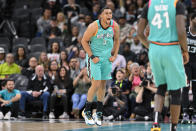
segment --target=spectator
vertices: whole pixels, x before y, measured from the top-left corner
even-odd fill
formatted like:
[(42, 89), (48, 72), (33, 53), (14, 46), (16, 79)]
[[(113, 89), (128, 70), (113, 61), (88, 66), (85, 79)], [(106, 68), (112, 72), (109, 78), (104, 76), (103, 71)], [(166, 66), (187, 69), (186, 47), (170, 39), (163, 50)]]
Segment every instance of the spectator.
[(60, 52), (60, 66), (64, 66), (69, 72), (69, 66), (67, 58), (68, 58), (68, 54), (67, 51), (63, 50)]
[(121, 68), (125, 68), (126, 66), (126, 62), (125, 57), (119, 54), (118, 54), (115, 60), (112, 64), (112, 73), (116, 67), (117, 69), (117, 70)]
[(43, 14), (44, 15), (40, 17), (37, 21), (38, 35), (38, 36), (42, 36), (41, 35), (48, 27), (50, 27), (51, 17), (51, 9), (49, 8), (45, 8)]
[(131, 29), (132, 26), (131, 25), (127, 23), (125, 16), (126, 15), (121, 15), (120, 17), (119, 15), (118, 22), (120, 26), (120, 44), (124, 44), (126, 40), (129, 35), (129, 33)]
[(121, 93), (120, 88), (115, 86), (114, 88), (110, 88), (108, 89), (108, 93), (104, 100), (103, 105), (104, 106), (103, 109), (103, 116), (107, 116), (103, 118), (106, 120), (114, 120), (121, 115), (123, 117), (125, 115), (127, 108), (127, 97)]
[(66, 14), (66, 16), (72, 16), (70, 17), (77, 16), (80, 12), (80, 6), (74, 2), (76, 1), (74, 0), (68, 0), (68, 2), (67, 0), (68, 4), (64, 5), (63, 10), (64, 10), (64, 14)]
[(92, 9), (93, 15), (93, 20), (97, 20), (98, 18), (100, 8), (100, 4), (99, 3), (95, 3), (97, 4), (94, 4)]
[(45, 29), (42, 36), (47, 39), (51, 39), (56, 38), (61, 36), (61, 31), (58, 27), (58, 26), (57, 22), (56, 17), (52, 17), (49, 25), (48, 28)]
[(71, 58), (71, 59), (69, 63), (70, 71), (70, 76), (73, 80), (78, 76), (80, 72), (80, 68), (79, 59), (75, 57)]
[(21, 47), (18, 48), (16, 52), (15, 59), (15, 63), (19, 65), (20, 67), (25, 68), (28, 66), (27, 54), (26, 53), (25, 48), (21, 46)]
[(49, 90), (51, 90), (51, 86), (49, 78), (46, 77), (46, 75), (44, 75), (44, 67), (40, 65), (37, 65), (35, 69), (35, 74), (29, 81), (28, 88), (27, 86), (27, 91), (22, 91), (21, 94), (22, 97), (21, 98), (20, 103), (21, 117), (25, 117), (25, 106), (27, 101), (33, 101), (38, 99), (42, 100), (43, 104), (43, 119), (47, 119), (48, 118), (47, 113), (48, 104), (49, 98), (50, 95)]
[(31, 57), (29, 60), (29, 67), (27, 68), (23, 68), (21, 72), (22, 74), (23, 75), (27, 77), (29, 80), (35, 72), (35, 69), (38, 63), (36, 58), (35, 57)]
[(134, 52), (136, 55), (140, 53), (143, 49), (143, 47), (141, 43), (138, 38), (137, 34), (135, 32), (133, 35), (133, 42), (132, 40), (131, 48), (130, 48), (132, 52)]
[(61, 31), (62, 33), (64, 30), (64, 25), (66, 22), (65, 15), (61, 12), (60, 11), (57, 15), (57, 25), (58, 27)]
[(77, 118), (79, 118), (79, 112), (84, 106), (86, 102), (87, 98), (87, 94), (88, 90), (90, 87), (91, 83), (89, 78), (87, 74), (87, 69), (85, 68), (83, 68), (78, 76), (74, 79), (73, 83), (73, 87), (75, 88), (74, 94), (72, 96), (73, 107), (72, 108), (72, 114)]
[(130, 4), (128, 7), (128, 11), (126, 13), (126, 19), (128, 23), (133, 24), (136, 20), (137, 19), (136, 10), (135, 4)]
[(137, 15), (141, 15), (141, 14), (143, 10), (144, 4), (144, 0), (138, 0), (136, 1), (137, 11), (136, 9)]
[(60, 46), (58, 42), (53, 42), (51, 45), (51, 49), (50, 53), (47, 54), (47, 56), (50, 61), (55, 60), (59, 63), (60, 63), (60, 58), (59, 60), (60, 54)]
[(21, 73), (21, 69), (20, 68), (14, 61), (14, 55), (10, 53), (9, 52), (6, 56), (6, 62), (5, 63), (0, 65), (0, 79), (4, 79), (9, 77), (10, 75), (15, 74), (20, 74)]
[(48, 75), (52, 81), (54, 81), (57, 75), (58, 65), (57, 61), (55, 60), (53, 60), (49, 62), (49, 69), (48, 73), (47, 71)]
[(68, 70), (64, 67), (63, 66), (59, 69), (57, 77), (55, 79), (55, 84), (56, 86), (54, 91), (51, 96), (50, 105), (50, 112), (49, 117), (50, 119), (54, 119), (55, 118), (54, 115), (55, 104), (57, 99), (61, 99), (57, 101), (63, 104), (64, 111), (63, 114), (59, 116), (60, 119), (69, 118), (68, 113), (67, 115), (68, 109), (68, 102), (70, 97), (73, 90), (73, 80), (70, 78)]
[(129, 43), (125, 43), (125, 46), (124, 44), (122, 55), (125, 57), (126, 61), (132, 60), (130, 61), (136, 61), (136, 59), (137, 57), (135, 53), (130, 50), (130, 44)]
[(126, 79), (128, 79), (131, 74), (132, 74), (130, 66), (131, 66), (132, 63), (133, 65), (133, 61), (131, 60), (129, 60), (126, 65), (126, 70), (125, 68), (126, 72)]
[[(154, 94), (156, 93), (157, 89), (155, 86), (155, 84), (148, 80), (143, 81), (143, 84), (141, 84), (142, 88), (141, 86), (136, 97), (136, 101), (137, 105), (134, 109), (134, 113), (137, 115), (144, 117), (142, 118), (146, 117), (147, 120), (152, 120), (153, 118), (152, 119), (153, 113), (153, 109), (151, 105), (152, 101), (154, 101)], [(136, 118), (137, 120), (137, 117)]]
[(42, 7), (44, 8), (48, 8), (48, 6), (51, 10), (51, 14), (52, 16), (56, 16), (59, 11), (60, 13), (61, 9), (60, 5), (59, 0), (46, 0), (44, 1), (46, 2), (42, 3)]
[(86, 54), (84, 50), (82, 49), (80, 49), (79, 54), (80, 68), (81, 69), (83, 69), (86, 65)]
[(4, 48), (0, 47), (0, 64), (3, 64), (5, 61), (5, 52)]
[(16, 103), (20, 100), (21, 96), (20, 91), (16, 89), (14, 89), (14, 80), (10, 79), (9, 79), (7, 80), (6, 81), (6, 89), (5, 89), (1, 91), (0, 92), (0, 105), (1, 103), (0, 110), (0, 119), (8, 119), (8, 120), (12, 117), (10, 116), (17, 117), (18, 117), (18, 103)]
[(123, 95), (127, 95), (128, 97), (129, 93), (130, 90), (129, 89), (129, 84), (125, 79), (125, 70), (123, 69), (118, 69), (117, 73), (116, 74), (116, 79), (112, 81), (111, 87), (113, 87), (117, 86), (120, 90)]
[(42, 65), (44, 67), (44, 71), (47, 72), (48, 70), (49, 61), (47, 56), (46, 52), (41, 52), (38, 63), (38, 65)]

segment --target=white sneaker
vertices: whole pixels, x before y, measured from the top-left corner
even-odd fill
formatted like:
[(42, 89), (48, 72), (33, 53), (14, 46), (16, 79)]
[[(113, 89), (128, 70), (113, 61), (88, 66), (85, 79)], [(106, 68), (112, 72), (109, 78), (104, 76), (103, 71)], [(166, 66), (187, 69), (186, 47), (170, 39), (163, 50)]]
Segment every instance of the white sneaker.
[(4, 117), (3, 113), (1, 111), (0, 113), (0, 119), (1, 121)]
[(49, 115), (49, 119), (55, 119), (54, 113), (52, 112), (50, 112)]
[(9, 112), (11, 111), (7, 112), (4, 118), (4, 119), (9, 120), (10, 120), (11, 116), (11, 112)]
[(83, 118), (85, 119), (85, 123), (88, 125), (94, 125), (95, 123), (96, 122), (92, 119), (91, 112), (92, 111), (84, 112), (84, 111), (83, 109), (82, 114)]
[(96, 125), (101, 126), (102, 124), (101, 120), (102, 114), (102, 112), (96, 112), (98, 113), (93, 113), (93, 116), (92, 116), (96, 124)]
[(69, 115), (65, 112), (63, 112), (63, 114), (58, 117), (61, 119), (69, 119)]

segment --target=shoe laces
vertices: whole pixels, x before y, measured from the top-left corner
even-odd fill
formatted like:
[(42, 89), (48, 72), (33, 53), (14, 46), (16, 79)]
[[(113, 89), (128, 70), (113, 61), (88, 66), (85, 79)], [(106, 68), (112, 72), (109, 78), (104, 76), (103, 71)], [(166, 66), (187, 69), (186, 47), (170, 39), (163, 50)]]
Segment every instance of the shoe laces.
[(86, 115), (88, 119), (92, 119), (92, 116), (91, 111), (87, 111), (86, 113), (85, 111), (85, 115)]
[(101, 119), (103, 113), (101, 112), (96, 112), (98, 120), (99, 119)]

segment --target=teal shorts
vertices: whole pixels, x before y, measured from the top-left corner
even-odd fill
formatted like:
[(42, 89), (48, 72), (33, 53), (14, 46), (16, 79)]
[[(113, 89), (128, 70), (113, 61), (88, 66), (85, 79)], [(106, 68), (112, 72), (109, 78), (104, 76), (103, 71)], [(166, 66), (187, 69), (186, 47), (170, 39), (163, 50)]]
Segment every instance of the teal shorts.
[(167, 84), (167, 89), (170, 90), (176, 90), (182, 88), (186, 86), (186, 77), (184, 68), (183, 59), (180, 46), (179, 45), (175, 45), (163, 46), (154, 44), (150, 44), (149, 49), (149, 59), (152, 71), (154, 77), (155, 83), (158, 88), (159, 85), (166, 84)]
[(112, 78), (111, 76), (112, 66), (112, 62), (109, 61), (109, 58), (107, 58), (99, 57), (100, 61), (98, 63), (94, 64), (91, 59), (88, 56), (86, 57), (87, 61), (87, 66), (88, 74), (91, 79), (93, 78), (95, 80), (108, 80)]

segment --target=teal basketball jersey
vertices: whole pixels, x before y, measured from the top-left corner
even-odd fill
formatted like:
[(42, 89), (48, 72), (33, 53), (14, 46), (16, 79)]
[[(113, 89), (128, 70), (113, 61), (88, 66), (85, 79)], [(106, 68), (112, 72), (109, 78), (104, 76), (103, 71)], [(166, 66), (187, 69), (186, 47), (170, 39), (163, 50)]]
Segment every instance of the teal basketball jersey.
[(111, 53), (113, 46), (114, 28), (114, 22), (112, 19), (111, 22), (110, 26), (106, 29), (102, 28), (101, 23), (100, 25), (100, 20), (96, 20), (98, 27), (97, 33), (91, 38), (90, 43), (90, 47), (92, 52), (94, 56), (109, 58), (111, 55)]
[(150, 33), (148, 39), (151, 41), (163, 43), (168, 43), (177, 42), (178, 40), (178, 38), (176, 26), (176, 4), (178, 0), (151, 0), (149, 1), (148, 16), (148, 20), (150, 28)]

